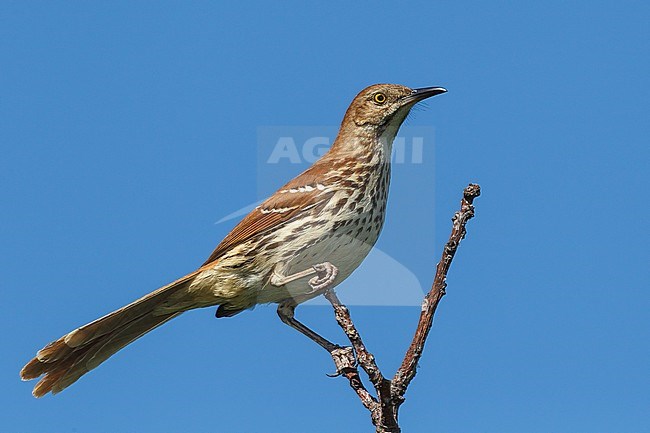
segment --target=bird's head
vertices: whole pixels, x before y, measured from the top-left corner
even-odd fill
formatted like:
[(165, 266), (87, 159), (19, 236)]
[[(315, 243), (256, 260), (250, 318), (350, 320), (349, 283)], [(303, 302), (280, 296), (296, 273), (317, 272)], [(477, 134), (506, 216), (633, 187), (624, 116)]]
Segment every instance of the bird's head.
[(375, 128), (382, 131), (389, 126), (399, 127), (413, 106), (424, 99), (446, 92), (443, 87), (431, 87), (416, 89), (394, 84), (375, 84), (364, 89), (353, 100), (346, 113), (343, 124), (353, 125), (357, 127)]

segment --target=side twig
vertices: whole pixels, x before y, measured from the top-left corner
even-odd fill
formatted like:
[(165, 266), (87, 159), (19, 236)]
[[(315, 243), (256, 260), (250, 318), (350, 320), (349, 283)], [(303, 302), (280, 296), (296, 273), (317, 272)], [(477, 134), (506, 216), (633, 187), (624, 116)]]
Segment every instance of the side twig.
[[(352, 346), (336, 349), (330, 353), (337, 367), (337, 372), (346, 377), (366, 408), (370, 411), (372, 421), (378, 433), (397, 433), (401, 432), (398, 422), (398, 409), (404, 401), (404, 394), (415, 375), (418, 362), (423, 352), (424, 346), (433, 322), (433, 317), (440, 301), (445, 294), (447, 274), (460, 242), (466, 236), (466, 224), (474, 215), (473, 200), (480, 195), (480, 185), (470, 184), (465, 188), (460, 210), (456, 212), (452, 220), (453, 224), (451, 235), (444, 248), (441, 259), (437, 265), (432, 287), (423, 300), (419, 321), (412, 341), (399, 368), (392, 380), (386, 379), (378, 367), (374, 357), (366, 348), (350, 316), (348, 308), (342, 304), (333, 290), (326, 291), (325, 296), (334, 308), (336, 320), (347, 336)], [(362, 367), (376, 391), (377, 397), (373, 397), (362, 384), (356, 363)]]
[(473, 200), (480, 195), (480, 186), (476, 184), (471, 184), (465, 188), (460, 210), (456, 212), (452, 220), (453, 225), (450, 237), (444, 248), (441, 259), (437, 264), (435, 277), (431, 288), (423, 300), (421, 312), (416, 332), (403, 360), (392, 381), (392, 397), (401, 404), (407, 388), (416, 373), (416, 368), (423, 351), (425, 343), (432, 325), (434, 315), (439, 302), (446, 293), (446, 277), (454, 256), (461, 241), (466, 236), (466, 224), (474, 215)]

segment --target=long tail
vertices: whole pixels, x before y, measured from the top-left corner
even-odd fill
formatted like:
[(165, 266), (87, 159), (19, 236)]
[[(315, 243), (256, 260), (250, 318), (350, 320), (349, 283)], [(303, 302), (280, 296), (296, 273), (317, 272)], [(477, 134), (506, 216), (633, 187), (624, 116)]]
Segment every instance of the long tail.
[(164, 323), (191, 308), (190, 304), (178, 301), (185, 293), (199, 271), (197, 271), (155, 291), (107, 315), (77, 329), (52, 342), (39, 351), (35, 357), (23, 367), (20, 373), (22, 380), (34, 379), (44, 375), (33, 389), (34, 397), (40, 397), (50, 392), (56, 394), (71, 385), (83, 375), (96, 367), (125, 346)]

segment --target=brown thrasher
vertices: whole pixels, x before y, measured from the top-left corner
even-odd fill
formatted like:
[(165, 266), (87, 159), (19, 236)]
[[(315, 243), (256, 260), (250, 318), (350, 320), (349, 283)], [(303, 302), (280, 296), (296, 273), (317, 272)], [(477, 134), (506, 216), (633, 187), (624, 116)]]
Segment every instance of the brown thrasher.
[(337, 285), (351, 274), (361, 263), (377, 240), (383, 224), (389, 184), (392, 143), (399, 128), (412, 107), (423, 99), (446, 92), (442, 87), (414, 89), (394, 84), (377, 84), (362, 90), (353, 100), (344, 117), (337, 137), (329, 151), (304, 172), (286, 184), (245, 217), (224, 239), (199, 269), (109, 314), (71, 332), (44, 347), (20, 372), (23, 381), (43, 376), (32, 391), (35, 397), (60, 392), (129, 343), (187, 310), (218, 305), (216, 317), (229, 317), (262, 303), (279, 303), (278, 313), (283, 321), (331, 351), (333, 345), (294, 318), (294, 307)]

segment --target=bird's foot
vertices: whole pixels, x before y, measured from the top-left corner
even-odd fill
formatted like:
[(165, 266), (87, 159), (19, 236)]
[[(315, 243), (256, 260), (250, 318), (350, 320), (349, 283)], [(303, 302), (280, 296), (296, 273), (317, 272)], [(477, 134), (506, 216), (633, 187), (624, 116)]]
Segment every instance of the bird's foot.
[(350, 346), (341, 347), (337, 345), (337, 348), (331, 351), (330, 354), (331, 355), (336, 367), (336, 372), (332, 374), (327, 374), (328, 377), (337, 377), (354, 370), (356, 370), (358, 364), (354, 353), (354, 349)]
[(338, 268), (329, 262), (324, 262), (319, 264), (313, 265), (313, 269), (317, 275), (309, 280), (309, 284), (313, 291), (316, 292), (321, 291), (325, 289), (330, 286), (338, 275)]

